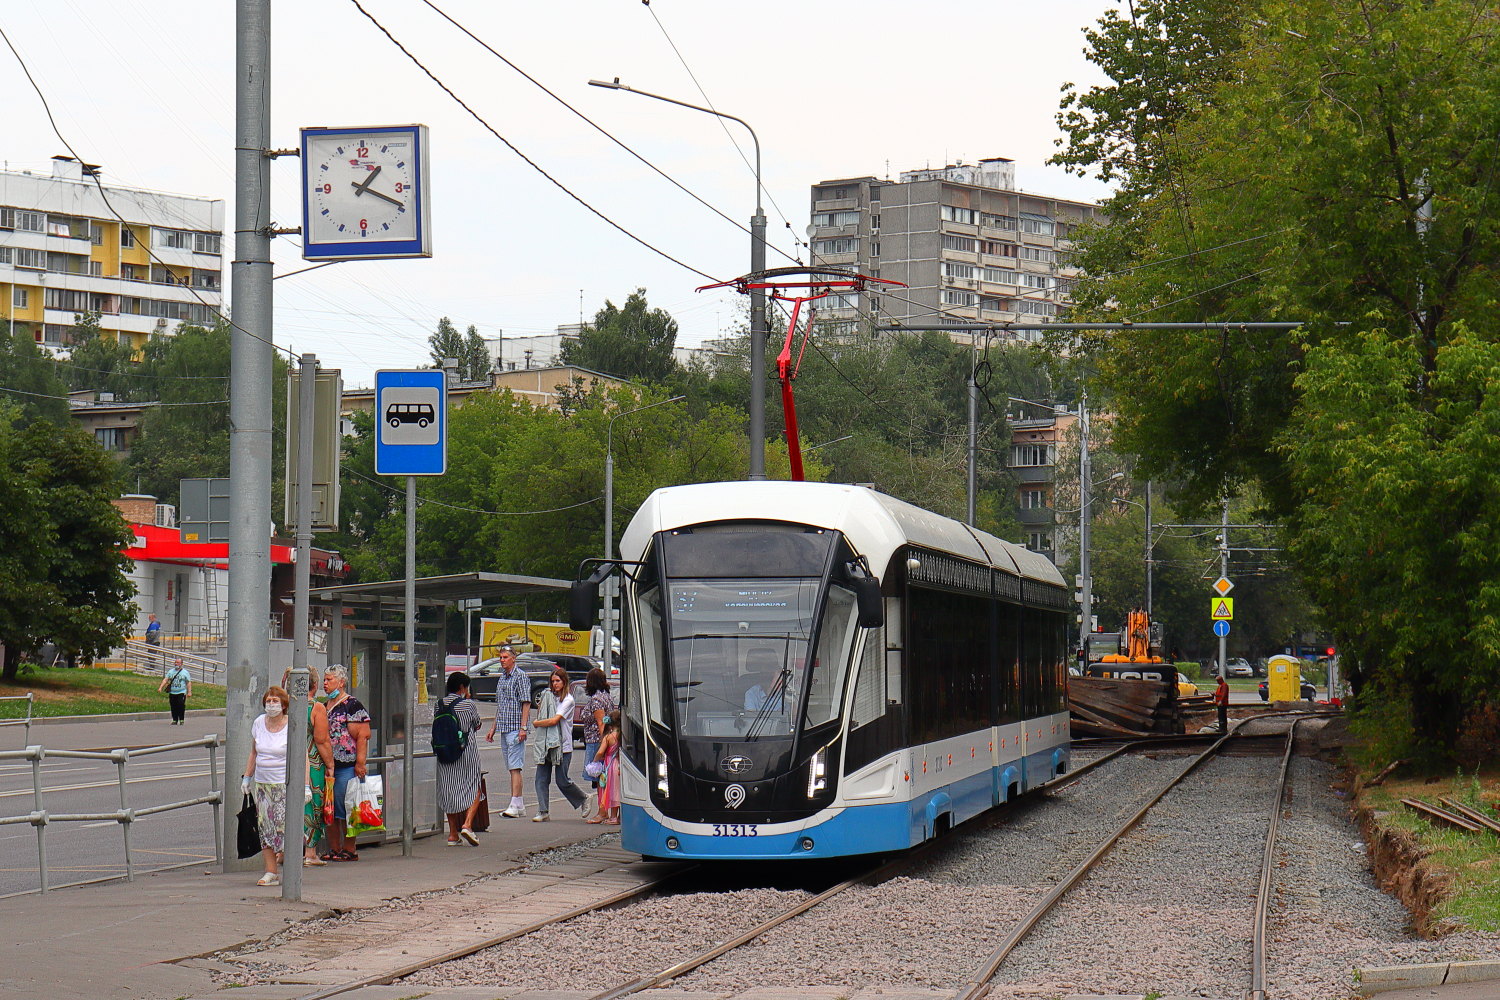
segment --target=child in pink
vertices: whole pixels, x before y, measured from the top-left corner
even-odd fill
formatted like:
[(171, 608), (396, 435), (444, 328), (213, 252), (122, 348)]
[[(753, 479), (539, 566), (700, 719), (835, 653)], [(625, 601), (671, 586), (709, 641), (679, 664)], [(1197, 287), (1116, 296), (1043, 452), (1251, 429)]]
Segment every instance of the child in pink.
[(619, 773), (618, 764), (619, 730), (618, 724), (612, 721), (607, 728), (596, 755), (596, 760), (602, 761), (605, 765), (598, 801), (599, 813), (594, 822), (602, 822), (614, 825), (619, 825)]

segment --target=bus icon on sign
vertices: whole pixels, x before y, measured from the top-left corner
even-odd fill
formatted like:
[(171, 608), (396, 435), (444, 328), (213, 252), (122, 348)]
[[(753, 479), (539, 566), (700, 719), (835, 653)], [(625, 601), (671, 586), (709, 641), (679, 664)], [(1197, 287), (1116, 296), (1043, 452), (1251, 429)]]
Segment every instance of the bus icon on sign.
[(391, 428), (399, 428), (403, 424), (415, 423), (419, 427), (425, 429), (436, 420), (435, 408), (430, 403), (393, 403), (385, 410), (385, 419)]

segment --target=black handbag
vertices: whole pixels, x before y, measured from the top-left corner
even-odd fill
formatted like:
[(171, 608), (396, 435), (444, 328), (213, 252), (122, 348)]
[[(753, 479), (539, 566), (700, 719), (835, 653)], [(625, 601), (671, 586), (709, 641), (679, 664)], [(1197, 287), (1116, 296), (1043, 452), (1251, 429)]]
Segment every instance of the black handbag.
[(243, 796), (242, 807), (238, 814), (237, 847), (237, 858), (244, 859), (252, 857), (260, 853), (262, 849), (258, 829), (258, 815), (254, 800), (248, 793)]

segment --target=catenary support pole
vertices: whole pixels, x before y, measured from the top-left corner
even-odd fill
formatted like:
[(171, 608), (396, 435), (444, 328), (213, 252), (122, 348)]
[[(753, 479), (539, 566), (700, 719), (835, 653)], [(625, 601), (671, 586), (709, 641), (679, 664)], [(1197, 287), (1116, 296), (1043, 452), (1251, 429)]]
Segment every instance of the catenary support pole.
[[(234, 259), (231, 265), (230, 464), (229, 591), (227, 612), (225, 788), (238, 787), (231, 771), (243, 768), (250, 752), (250, 726), (260, 707), (255, 703), (269, 682), (270, 592), (272, 333), (272, 270), (269, 250), (270, 202), (269, 194), (270, 38), (270, 0), (236, 0), (235, 208)], [(236, 809), (225, 809), (222, 818), (225, 843), (235, 842)], [(225, 851), (224, 871), (251, 869), (256, 861), (243, 862)]]
[[(766, 351), (768, 328), (765, 291), (754, 287), (751, 291), (751, 316), (750, 373), (751, 381), (749, 419), (750, 450), (748, 480), (765, 480), (765, 429)], [(766, 269), (766, 233), (767, 221), (761, 202), (760, 150), (756, 139), (756, 180), (757, 196), (755, 214), (751, 221), (751, 272), (758, 274)]]
[(1080, 447), (1079, 467), (1080, 483), (1080, 554), (1081, 598), (1080, 647), (1084, 652), (1084, 664), (1088, 659), (1088, 637), (1092, 629), (1092, 588), (1090, 550), (1091, 544), (1091, 495), (1089, 448), (1089, 423), (1086, 392), (1080, 398), (1078, 427)]
[(979, 393), (977, 378), (977, 343), (971, 343), (971, 363), (967, 385), (968, 395), (968, 440), (966, 498), (966, 523), (971, 526), (975, 526), (977, 482), (978, 399)]
[[(1226, 497), (1223, 503), (1222, 523), (1220, 537), (1220, 576), (1227, 579), (1229, 547), (1228, 541), (1229, 521), (1229, 502)], [(1227, 640), (1226, 636), (1220, 636), (1218, 640), (1218, 672), (1220, 677), (1227, 676), (1227, 662), (1226, 658)]]
[(402, 792), (402, 856), (410, 856), (413, 850), (414, 812), (415, 805), (414, 752), (418, 678), (415, 673), (415, 546), (416, 524), (416, 476), (407, 476), (406, 485), (405, 602), (405, 628), (403, 669), (406, 680), (406, 722), (403, 743)]

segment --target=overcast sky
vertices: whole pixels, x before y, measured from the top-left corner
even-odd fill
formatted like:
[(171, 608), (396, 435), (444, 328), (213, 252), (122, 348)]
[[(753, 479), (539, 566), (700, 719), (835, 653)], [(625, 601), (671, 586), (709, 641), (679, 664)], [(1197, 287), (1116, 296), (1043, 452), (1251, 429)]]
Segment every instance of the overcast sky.
[[(754, 206), (754, 177), (730, 136), (751, 153), (742, 128), (698, 112), (585, 84), (591, 78), (611, 79), (742, 117), (760, 134), (772, 245), (802, 259), (811, 183), (1000, 156), (1013, 158), (1021, 189), (1088, 201), (1105, 196), (1104, 186), (1043, 165), (1054, 150), (1059, 87), (1099, 80), (1082, 55), (1082, 29), (1112, 5), (1109, 0), (944, 0), (936, 3), (680, 0), (569, 0), (522, 4), (497, 0), (360, 0), (361, 5), (499, 133), (575, 194), (639, 238), (717, 279), (749, 269), (749, 236), (662, 179), (440, 16), (435, 6), (728, 217), (746, 224)], [(351, 0), (273, 1), (272, 144), (295, 148), (300, 127), (422, 123), (430, 126), (434, 257), (422, 260), (339, 264), (275, 282), (276, 342), (343, 369), (346, 386), (370, 385), (375, 370), (428, 364), (426, 339), (443, 315), (488, 337), (533, 335), (591, 316), (607, 297), (619, 303), (638, 286), (680, 320), (679, 344), (696, 344), (739, 323), (743, 305), (733, 293), (694, 293), (704, 279), (627, 238), (559, 190), (471, 117), (390, 42)], [(67, 140), (112, 183), (226, 200), (226, 231), (233, 227), (234, 3), (196, 0), (52, 0), (45, 4), (9, 4), (0, 26), (25, 59)], [(50, 171), (50, 156), (65, 151), (13, 55), (0, 49), (0, 93), (5, 94), (5, 168)], [(282, 226), (300, 223), (298, 161), (286, 156), (273, 164), (273, 218)], [(274, 252), (278, 275), (304, 266), (295, 237), (278, 239)], [(773, 250), (767, 264), (790, 263)]]

